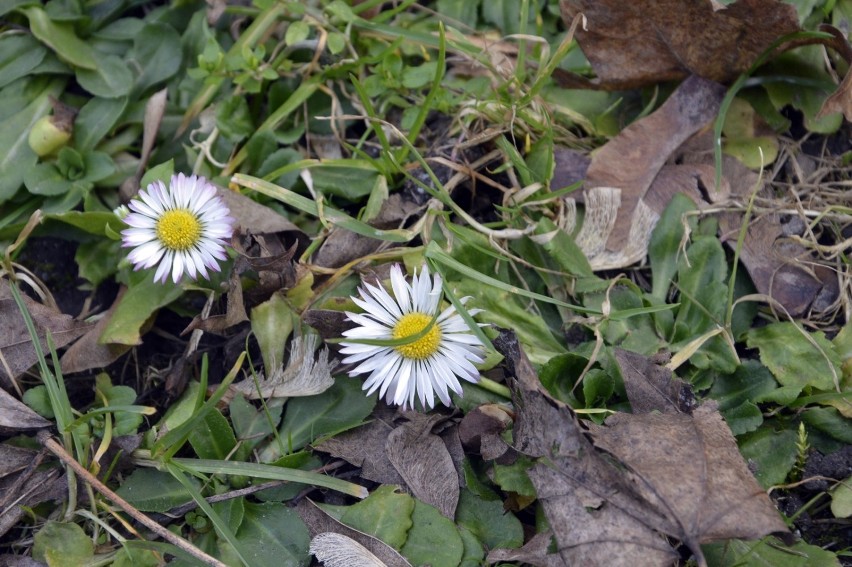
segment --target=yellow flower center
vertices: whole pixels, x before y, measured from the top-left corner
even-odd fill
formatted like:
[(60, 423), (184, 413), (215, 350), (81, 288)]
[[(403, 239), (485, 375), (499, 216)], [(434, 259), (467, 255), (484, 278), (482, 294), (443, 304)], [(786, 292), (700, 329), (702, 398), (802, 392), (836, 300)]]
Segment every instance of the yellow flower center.
[[(441, 338), (441, 331), (438, 325), (434, 324), (423, 336), (416, 340), (406, 344), (396, 346), (395, 349), (405, 358), (421, 360), (431, 356), (439, 349)], [(392, 333), (393, 339), (402, 339), (419, 334), (431, 323), (432, 317), (422, 313), (414, 312), (404, 315), (394, 326)]]
[(202, 228), (198, 219), (190, 211), (183, 209), (176, 209), (165, 211), (156, 224), (156, 235), (166, 248), (177, 251), (187, 250), (197, 243), (200, 237)]

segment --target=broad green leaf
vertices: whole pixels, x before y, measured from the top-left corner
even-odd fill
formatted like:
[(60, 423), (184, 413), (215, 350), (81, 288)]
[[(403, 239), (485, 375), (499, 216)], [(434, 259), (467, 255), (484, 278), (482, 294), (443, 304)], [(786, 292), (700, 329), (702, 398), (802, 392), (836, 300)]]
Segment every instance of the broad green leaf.
[(416, 66), (406, 66), (403, 70), (401, 76), (402, 85), (406, 88), (412, 89), (416, 89), (424, 87), (432, 81), (437, 71), (437, 63), (432, 61)]
[(395, 549), (401, 550), (413, 525), (413, 513), (415, 509), (415, 499), (408, 494), (396, 492), (397, 487), (390, 485), (383, 485), (378, 488), (366, 499), (347, 508), (341, 517), (341, 521), (351, 527), (380, 539)]
[(457, 526), (459, 532), (461, 536), (464, 547), (464, 552), (459, 567), (480, 567), (485, 559), (485, 551), (482, 544), (472, 532), (463, 526)]
[[(186, 503), (192, 499), (190, 494), (181, 483), (168, 473), (153, 469), (137, 468), (128, 476), (116, 491), (119, 495), (141, 511), (150, 512), (165, 512), (172, 508)], [(192, 479), (193, 483), (198, 484), (198, 480)]]
[(284, 353), (286, 342), (293, 329), (296, 316), (281, 293), (274, 293), (269, 300), (254, 307), (250, 313), (252, 331), (258, 342), (266, 371), (270, 375), (284, 363)]
[(832, 552), (803, 542), (798, 542), (789, 548), (779, 541), (771, 537), (758, 541), (728, 540), (724, 542), (703, 545), (702, 548), (709, 567), (841, 567), (838, 557)]
[(314, 188), (321, 193), (341, 197), (352, 201), (356, 201), (370, 194), (375, 186), (377, 177), (381, 175), (374, 167), (367, 162), (360, 160), (331, 160), (314, 164), (309, 168), (313, 179)]
[(138, 34), (133, 38), (134, 45), (125, 58), (132, 63), (131, 67), (142, 72), (135, 79), (134, 92), (140, 94), (145, 92), (151, 87), (169, 79), (177, 73), (181, 64), (181, 58), (175, 55), (181, 53), (180, 36), (173, 27), (165, 23), (155, 22), (146, 24)]
[(251, 502), (245, 502), (245, 515), (237, 535), (237, 539), (249, 553), (248, 558), (252, 567), (306, 567), (312, 562), (308, 550), (311, 538), (308, 529), (295, 510), (273, 503), (255, 504)]
[(495, 464), (493, 468), (493, 480), (504, 492), (513, 492), (526, 497), (535, 498), (537, 495), (534, 487), (528, 476), (527, 471), (534, 464), (530, 458), (521, 455), (512, 465), (505, 465)]
[(94, 149), (113, 128), (124, 113), (128, 103), (128, 99), (123, 97), (119, 98), (104, 98), (96, 97), (89, 100), (80, 110), (74, 122), (74, 145), (77, 150), (84, 153)]
[(542, 217), (537, 226), (535, 232), (538, 236), (536, 240), (556, 263), (560, 269), (576, 276), (585, 276), (590, 277), (594, 275), (587, 258), (577, 245), (573, 238), (564, 231), (560, 229), (547, 217)]
[(153, 274), (151, 270), (145, 270), (132, 274), (132, 282), (113, 313), (100, 339), (101, 344), (113, 344), (136, 345), (141, 343), (141, 328), (150, 317), (160, 308), (172, 302), (183, 294), (183, 289), (179, 286), (172, 283), (170, 279), (164, 284), (156, 283), (153, 279)]
[(92, 540), (79, 525), (73, 523), (57, 522), (50, 520), (35, 534), (32, 553), (34, 558), (40, 561), (46, 562), (49, 567), (64, 567), (88, 564), (93, 559), (94, 549)]
[(44, 384), (41, 384), (28, 388), (24, 393), (22, 400), (28, 407), (43, 417), (50, 419), (55, 417), (48, 392), (47, 388)]
[(483, 500), (466, 489), (462, 489), (456, 513), (456, 522), (471, 531), (484, 544), (487, 549), (506, 548), (517, 548), (523, 544), (523, 530), (520, 521), (510, 512), (504, 511), (502, 502)]
[(42, 62), (48, 50), (30, 35), (20, 34), (22, 35), (6, 35), (0, 36), (0, 88), (4, 87), (15, 80), (28, 74)]
[(376, 402), (376, 395), (366, 396), (361, 389), (362, 380), (345, 377), (337, 377), (333, 386), (321, 394), (315, 396), (295, 398), (288, 401), (284, 418), (279, 433), (287, 451), (297, 450), (326, 434), (336, 433), (359, 425), (371, 412)]
[(708, 395), (719, 402), (719, 409), (735, 436), (756, 429), (763, 421), (761, 412), (753, 402), (761, 400), (765, 396), (777, 389), (777, 384), (768, 369), (757, 361), (747, 360), (733, 374), (719, 376), (715, 381)]
[(285, 44), (291, 46), (308, 38), (310, 31), (310, 27), (308, 23), (303, 20), (297, 20), (290, 23), (285, 34)]
[[(109, 375), (105, 373), (99, 373), (96, 377), (96, 396), (95, 401), (96, 407), (123, 406), (133, 405), (136, 401), (137, 395), (133, 388), (123, 385), (114, 386), (111, 382)], [(113, 415), (113, 435), (122, 436), (135, 434), (137, 429), (143, 420), (142, 414), (128, 411), (116, 411)]]
[(758, 348), (762, 362), (782, 385), (801, 389), (810, 386), (823, 390), (832, 390), (834, 386), (834, 378), (840, 375), (840, 360), (831, 342), (826, 339), (822, 332), (806, 332), (791, 322), (778, 322), (759, 328), (753, 328), (746, 333), (747, 345), (751, 348)]
[(47, 114), (51, 106), (50, 97), (58, 97), (65, 85), (65, 78), (46, 82), (29, 94), (31, 101), (22, 109), (3, 121), (3, 126), (0, 130), (0, 148), (4, 148), (0, 155), (0, 204), (13, 196), (23, 183), (25, 174), (38, 162), (38, 157), (28, 145), (28, 138), (30, 130), (38, 119)]
[(790, 430), (775, 431), (768, 427), (764, 427), (753, 433), (744, 436), (738, 439), (740, 450), (746, 460), (755, 467), (754, 474), (761, 486), (766, 489), (774, 485), (783, 483), (796, 462), (797, 454), (796, 442), (797, 436), (795, 432)]
[(825, 433), (835, 439), (843, 443), (848, 445), (852, 444), (852, 420), (845, 418), (834, 408), (815, 407), (809, 409), (802, 414), (802, 419), (806, 424), (815, 428)]
[(123, 97), (129, 94), (133, 85), (133, 75), (128, 66), (122, 59), (114, 55), (99, 55), (98, 60), (99, 64), (95, 69), (91, 70), (83, 68), (77, 69), (76, 77), (81, 87), (96, 97), (115, 98)]
[(75, 253), (75, 261), (78, 266), (78, 273), (80, 277), (86, 279), (94, 288), (115, 273), (117, 268), (115, 258), (119, 257), (121, 253), (120, 242), (103, 239), (80, 243)]
[(447, 18), (460, 22), (464, 22), (471, 25), (478, 20), (478, 10), (482, 0), (437, 0), (437, 12)]
[(283, 410), (283, 406), (256, 408), (242, 396), (237, 396), (229, 403), (229, 414), (236, 437), (242, 446), (238, 453), (247, 457), (250, 451), (274, 431), (280, 421)]
[(678, 193), (672, 198), (652, 231), (648, 249), (648, 253), (652, 274), (652, 296), (660, 300), (665, 300), (672, 282), (678, 269), (678, 264), (684, 232), (684, 216), (687, 212), (697, 210), (694, 202), (683, 194)]
[(837, 518), (849, 518), (852, 514), (852, 477), (848, 477), (832, 489), (830, 493), (832, 499), (831, 504), (832, 514)]
[(413, 524), (400, 551), (413, 565), (431, 565), (431, 567), (456, 567), (460, 564), (464, 551), (464, 545), (459, 531), (453, 522), (446, 518), (434, 507), (414, 499), (414, 508), (411, 517)]
[(112, 564), (112, 567), (159, 567), (162, 562), (162, 555), (150, 549), (144, 549), (125, 547), (118, 551)]
[(553, 357), (542, 366), (539, 372), (539, 378), (542, 384), (552, 396), (565, 403), (574, 406), (578, 405), (578, 401), (573, 391), (576, 381), (585, 367), (588, 363), (588, 358), (573, 352), (569, 352)]
[(225, 100), (217, 105), (216, 112), (216, 124), (223, 136), (234, 142), (239, 142), (250, 136), (254, 133), (255, 127), (245, 96), (234, 95)]
[(48, 46), (63, 60), (80, 69), (96, 70), (101, 58), (90, 44), (77, 37), (71, 24), (63, 23), (57, 23), (52, 20), (42, 7), (30, 6), (19, 10), (29, 18), (30, 29), (35, 37)]
[(217, 408), (212, 408), (204, 417), (204, 427), (195, 428), (190, 434), (188, 440), (199, 458), (225, 460), (234, 448), (236, 444), (236, 439), (233, 431), (228, 421)]
[(168, 187), (169, 182), (174, 173), (174, 160), (170, 159), (147, 170), (140, 181), (140, 187), (144, 188), (156, 181), (161, 181)]
[(72, 182), (67, 179), (59, 170), (54, 163), (40, 163), (27, 170), (24, 176), (24, 182), (28, 191), (32, 194), (44, 196), (55, 196), (67, 193), (72, 188)]

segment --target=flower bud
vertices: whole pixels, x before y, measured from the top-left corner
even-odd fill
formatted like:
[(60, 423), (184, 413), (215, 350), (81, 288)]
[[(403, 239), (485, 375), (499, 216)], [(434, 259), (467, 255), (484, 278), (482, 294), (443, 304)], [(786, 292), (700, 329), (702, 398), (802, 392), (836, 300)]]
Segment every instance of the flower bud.
[(33, 126), (29, 133), (28, 140), (29, 146), (40, 158), (53, 154), (63, 147), (70, 141), (73, 131), (73, 123), (78, 110), (52, 98), (53, 114), (41, 117)]

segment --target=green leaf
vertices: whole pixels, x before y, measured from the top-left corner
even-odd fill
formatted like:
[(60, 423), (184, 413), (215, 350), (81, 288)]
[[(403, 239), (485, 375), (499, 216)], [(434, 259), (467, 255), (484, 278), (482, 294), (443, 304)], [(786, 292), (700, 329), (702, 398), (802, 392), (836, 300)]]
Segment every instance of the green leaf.
[(54, 163), (40, 163), (31, 168), (25, 173), (24, 182), (28, 191), (32, 194), (44, 196), (55, 196), (67, 193), (71, 189), (72, 184), (59, 170)]
[(156, 181), (162, 181), (167, 187), (174, 172), (174, 160), (170, 159), (149, 169), (145, 173), (140, 181), (140, 187), (144, 188)]
[(47, 386), (40, 384), (27, 389), (24, 393), (22, 400), (26, 405), (38, 414), (45, 418), (52, 419), (55, 417), (48, 393)]
[(341, 517), (341, 521), (351, 527), (378, 538), (395, 549), (400, 550), (405, 543), (413, 523), (412, 517), (415, 507), (415, 499), (407, 494), (395, 492), (398, 487), (391, 485), (383, 485), (378, 488), (366, 499), (347, 508)]
[[(136, 468), (115, 492), (139, 510), (147, 512), (165, 512), (172, 508), (184, 504), (192, 499), (190, 494), (180, 482), (168, 473), (152, 469)], [(193, 483), (200, 486), (196, 479), (191, 479)]]
[(241, 396), (237, 396), (229, 403), (229, 414), (236, 437), (242, 444), (238, 454), (243, 454), (247, 457), (251, 450), (267, 437), (272, 434), (280, 421), (283, 410), (282, 406), (262, 408), (258, 409)]
[(94, 149), (114, 127), (122, 116), (128, 104), (128, 99), (123, 97), (117, 98), (104, 98), (96, 97), (89, 100), (80, 110), (74, 122), (74, 145), (77, 150), (84, 153)]
[(411, 89), (416, 89), (424, 87), (430, 83), (434, 77), (437, 70), (437, 63), (433, 61), (429, 61), (418, 66), (408, 66), (403, 69), (401, 80), (404, 87)]
[(763, 421), (761, 412), (753, 402), (759, 401), (777, 389), (777, 383), (766, 367), (754, 360), (746, 360), (733, 374), (720, 376), (715, 381), (709, 393), (711, 397), (719, 402), (719, 409), (735, 436), (756, 429)]
[(810, 386), (823, 390), (831, 390), (835, 386), (833, 377), (841, 375), (840, 360), (833, 347), (832, 343), (825, 338), (823, 333), (818, 331), (807, 333), (792, 322), (778, 322), (764, 327), (751, 329), (746, 334), (747, 347), (759, 349), (761, 360), (782, 385), (800, 389)]
[(41, 63), (48, 50), (31, 36), (22, 34), (20, 35), (8, 35), (0, 36), (0, 88), (4, 87), (15, 80), (28, 74)]
[(115, 273), (117, 268), (115, 259), (121, 255), (120, 242), (102, 239), (89, 242), (81, 243), (75, 253), (75, 261), (78, 266), (79, 276), (87, 280), (94, 288)]
[(239, 142), (253, 134), (255, 129), (247, 102), (245, 96), (235, 95), (225, 100), (218, 105), (216, 109), (216, 123), (223, 136), (234, 142)]
[(276, 503), (256, 503), (246, 502), (244, 519), (236, 535), (243, 548), (250, 551), (251, 567), (305, 567), (310, 564), (310, 555), (308, 551), (310, 540), (308, 529), (294, 510)]
[(281, 367), (284, 361), (284, 351), (286, 343), (294, 327), (294, 321), (297, 317), (293, 312), (288, 303), (281, 293), (274, 293), (269, 300), (254, 307), (250, 315), (252, 331), (258, 342), (266, 371), (268, 376)]
[(533, 463), (531, 459), (525, 456), (520, 456), (515, 462), (510, 465), (505, 465), (495, 464), (493, 468), (493, 480), (504, 492), (513, 492), (523, 496), (534, 498), (537, 496), (535, 489), (527, 474), (527, 470), (532, 467)]
[(710, 567), (726, 567), (730, 566), (743, 567), (840, 567), (841, 565), (836, 555), (815, 545), (799, 542), (792, 546), (786, 546), (776, 539), (769, 537), (759, 541), (730, 540), (723, 542), (702, 545), (702, 549)]
[(685, 213), (696, 210), (696, 206), (692, 200), (682, 194), (678, 193), (672, 198), (652, 231), (648, 252), (652, 275), (652, 296), (660, 300), (665, 300), (670, 286), (677, 272), (682, 240), (684, 235), (684, 226), (683, 221)]
[(484, 544), (487, 549), (506, 548), (517, 548), (523, 544), (523, 531), (521, 523), (512, 513), (504, 511), (502, 502), (484, 500), (466, 489), (462, 489), (456, 513), (456, 520), (459, 525), (468, 529)]
[(204, 416), (204, 427), (195, 428), (190, 434), (188, 440), (199, 458), (204, 459), (226, 460), (236, 445), (236, 437), (227, 420), (217, 408), (213, 408)]
[[(105, 373), (99, 373), (96, 377), (96, 388), (95, 407), (122, 406), (130, 406), (136, 402), (137, 395), (133, 388), (124, 385), (114, 386), (111, 382), (109, 375)], [(143, 420), (143, 416), (138, 413), (123, 411), (116, 411), (113, 415), (113, 435), (120, 436), (135, 434), (137, 429)]]
[(31, 100), (25, 107), (3, 121), (3, 126), (0, 130), (0, 148), (4, 148), (0, 155), (0, 204), (13, 196), (23, 183), (25, 174), (38, 162), (38, 157), (29, 146), (28, 141), (29, 132), (38, 119), (47, 114), (51, 106), (50, 97), (58, 97), (65, 85), (65, 78), (34, 84), (33, 90), (27, 93)]
[(458, 567), (481, 567), (485, 558), (485, 551), (481, 543), (473, 533), (463, 526), (457, 526), (459, 532), (461, 536), (464, 547), (463, 557)]
[(183, 294), (183, 289), (169, 280), (164, 284), (155, 283), (151, 270), (145, 270), (132, 274), (132, 282), (117, 306), (99, 339), (102, 344), (112, 344), (136, 345), (141, 343), (141, 329), (144, 324), (159, 308), (169, 304)]
[(99, 64), (95, 69), (91, 70), (83, 68), (77, 69), (76, 78), (81, 87), (96, 97), (115, 98), (123, 97), (129, 94), (133, 86), (133, 75), (126, 63), (116, 55), (100, 55), (98, 59)]
[(796, 432), (789, 430), (784, 430), (777, 432), (769, 428), (762, 428), (755, 432), (742, 437), (738, 440), (741, 452), (746, 460), (757, 468), (754, 472), (756, 478), (762, 487), (766, 489), (774, 485), (783, 483), (796, 462), (797, 454), (796, 442), (797, 438)]
[(380, 173), (368, 162), (360, 160), (335, 160), (331, 161), (325, 161), (320, 164), (314, 164), (310, 169), (315, 189), (324, 194), (338, 196), (353, 201), (357, 201), (371, 193), (376, 185), (376, 180)]
[(289, 400), (283, 422), (279, 431), (288, 452), (300, 449), (312, 441), (326, 434), (339, 432), (359, 425), (371, 413), (376, 401), (376, 395), (366, 396), (361, 389), (362, 380), (344, 377), (338, 377), (331, 388), (316, 396), (304, 397)]
[(92, 560), (94, 553), (92, 540), (79, 525), (71, 523), (57, 522), (50, 520), (35, 534), (33, 546), (33, 558), (47, 563), (48, 567), (65, 567), (75, 565), (85, 565)]
[(543, 217), (539, 221), (535, 231), (535, 235), (541, 235), (536, 240), (561, 269), (573, 275), (590, 277), (595, 276), (586, 256), (577, 245), (573, 238), (563, 230), (558, 228), (548, 217)]
[(309, 24), (302, 20), (297, 20), (290, 23), (285, 34), (285, 44), (291, 46), (308, 38), (310, 32), (310, 28)]
[(818, 408), (814, 407), (809, 409), (802, 414), (802, 420), (807, 424), (848, 445), (852, 444), (852, 420), (846, 419), (834, 408)]
[(127, 60), (132, 62), (132, 67), (141, 71), (133, 86), (135, 93), (144, 93), (152, 86), (165, 81), (174, 76), (180, 68), (181, 58), (175, 55), (181, 53), (180, 36), (171, 25), (160, 22), (152, 22), (145, 25), (133, 39), (134, 43), (133, 47), (126, 56)]
[(59, 58), (81, 69), (96, 70), (102, 59), (90, 45), (76, 36), (72, 25), (65, 23), (55, 23), (41, 7), (31, 6), (19, 10), (28, 17), (30, 24), (30, 29), (35, 37), (55, 51)]
[(577, 399), (573, 391), (575, 383), (588, 362), (588, 358), (572, 352), (553, 357), (542, 366), (539, 372), (539, 378), (542, 384), (553, 397), (571, 406), (577, 404)]
[(848, 477), (831, 490), (830, 494), (832, 499), (831, 504), (832, 514), (837, 518), (849, 518), (852, 514), (852, 477)]
[(453, 522), (446, 518), (434, 507), (415, 499), (413, 512), (411, 518), (413, 524), (400, 551), (413, 565), (431, 565), (431, 567), (456, 567), (460, 564), (464, 551), (464, 545), (459, 531)]

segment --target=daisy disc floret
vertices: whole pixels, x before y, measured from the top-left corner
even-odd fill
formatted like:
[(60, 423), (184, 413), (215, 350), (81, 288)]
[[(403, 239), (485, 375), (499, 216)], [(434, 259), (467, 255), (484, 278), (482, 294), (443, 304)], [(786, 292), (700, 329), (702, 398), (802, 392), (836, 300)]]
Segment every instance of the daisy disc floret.
[[(347, 318), (358, 325), (342, 334), (354, 342), (341, 341), (341, 354), (349, 355), (342, 362), (357, 364), (348, 374), (352, 376), (370, 373), (363, 385), (368, 395), (378, 390), (388, 403), (412, 408), (417, 397), (424, 408), (434, 407), (436, 393), (442, 403), (448, 406), (452, 403), (448, 391), (463, 395), (459, 378), (475, 383), (480, 376), (474, 364), (483, 362), (484, 349), (482, 344), (453, 306), (439, 311), (443, 292), (441, 277), (437, 273), (432, 280), (425, 265), (419, 275), (415, 273), (410, 284), (406, 280), (399, 265), (391, 267), (391, 286), (393, 295), (381, 287), (368, 284), (359, 289), (360, 296), (351, 298), (365, 312), (361, 314), (347, 312)], [(364, 344), (353, 340), (390, 340), (411, 339), (393, 346)], [(480, 310), (470, 310), (471, 315)], [(462, 298), (462, 304), (470, 298)]]
[(186, 272), (192, 280), (199, 275), (208, 279), (208, 270), (220, 271), (219, 262), (226, 259), (226, 245), (233, 231), (233, 218), (229, 216), (229, 209), (217, 195), (215, 187), (203, 177), (189, 176), (180, 173), (171, 177), (168, 187), (161, 181), (152, 183), (127, 205), (130, 211), (123, 220), (130, 227), (122, 231), (122, 246), (134, 248), (127, 256), (136, 269), (149, 268), (159, 264), (154, 276), (154, 281), (165, 283), (170, 273), (174, 283), (178, 283)]

